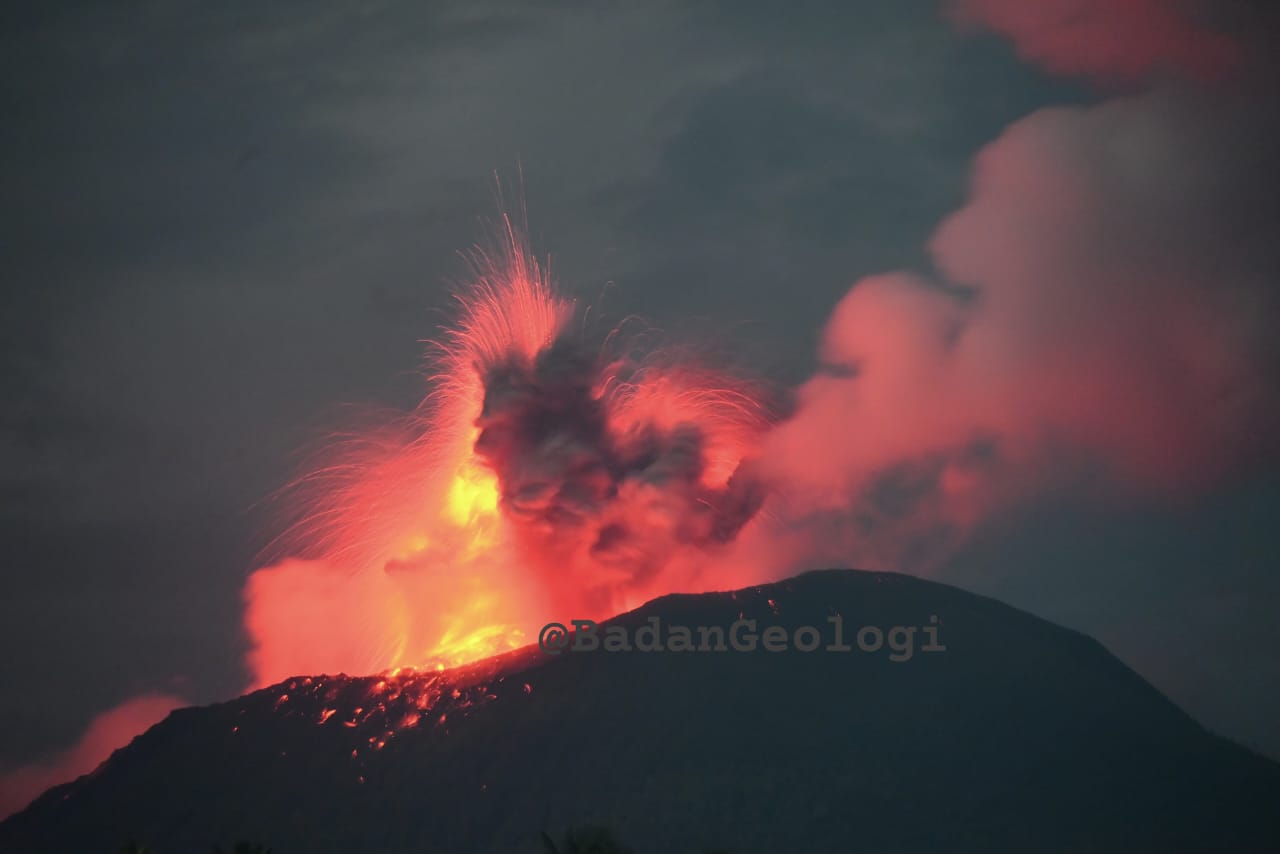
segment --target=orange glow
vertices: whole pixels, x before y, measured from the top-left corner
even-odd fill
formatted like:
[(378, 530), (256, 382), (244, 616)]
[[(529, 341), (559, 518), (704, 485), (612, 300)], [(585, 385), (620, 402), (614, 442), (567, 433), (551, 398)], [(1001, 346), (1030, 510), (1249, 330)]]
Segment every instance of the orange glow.
[(559, 296), (508, 220), (498, 252), (474, 254), (475, 277), (469, 292), (459, 296), (457, 320), (430, 347), (429, 393), (416, 411), (371, 431), (345, 438), (320, 466), (291, 486), (306, 510), (278, 544), (291, 557), (254, 572), (246, 587), (246, 625), (253, 644), (249, 660), (258, 687), (301, 673), (375, 673), (397, 668), (441, 670), (526, 645), (549, 619), (604, 618), (645, 596), (670, 591), (663, 572), (678, 563), (683, 550), (708, 550), (735, 533), (759, 503), (731, 491), (730, 480), (756, 445), (770, 418), (751, 387), (681, 359), (601, 356), (618, 337), (615, 330), (601, 347), (580, 342), (574, 302)]
[[(460, 527), (482, 525), (482, 521), (496, 517), (500, 496), (497, 481), (493, 474), (468, 461), (467, 465), (455, 476), (445, 500), (445, 511), (452, 522)], [(422, 549), (426, 544), (426, 538), (421, 537)]]

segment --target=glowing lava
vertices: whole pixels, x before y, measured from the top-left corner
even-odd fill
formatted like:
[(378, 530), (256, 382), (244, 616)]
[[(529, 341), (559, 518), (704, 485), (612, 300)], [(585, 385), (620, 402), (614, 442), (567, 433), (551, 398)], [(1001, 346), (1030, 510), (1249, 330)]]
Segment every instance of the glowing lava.
[(246, 625), (253, 644), (250, 661), (258, 686), (299, 674), (378, 672), (393, 668), (454, 666), (527, 644), (541, 624), (553, 619), (601, 618), (688, 583), (708, 554), (732, 541), (757, 512), (765, 495), (746, 465), (773, 417), (758, 389), (672, 349), (655, 350), (613, 328), (594, 338), (572, 302), (560, 296), (506, 219), (499, 251), (473, 255), (475, 278), (453, 324), (430, 349), (429, 393), (416, 411), (341, 442), (322, 465), (293, 485), (305, 509), (282, 542), (290, 558), (254, 572), (246, 587)]

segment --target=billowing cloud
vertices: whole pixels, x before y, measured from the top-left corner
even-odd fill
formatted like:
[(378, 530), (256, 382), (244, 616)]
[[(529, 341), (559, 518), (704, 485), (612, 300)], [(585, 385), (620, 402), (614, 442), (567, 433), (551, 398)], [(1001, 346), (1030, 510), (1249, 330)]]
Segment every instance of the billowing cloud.
[(1155, 92), (1087, 107), (1042, 110), (1014, 124), (978, 155), (968, 204), (942, 222), (929, 243), (937, 278), (892, 273), (859, 281), (837, 306), (824, 332), (821, 355), (826, 367), (800, 390), (798, 415), (774, 432), (766, 457), (803, 515), (830, 513), (849, 503), (857, 518), (883, 502), (886, 487), (915, 506), (895, 523), (874, 530), (895, 541), (928, 516), (934, 526), (960, 530), (1001, 499), (1045, 486), (1072, 455), (1096, 462), (1109, 486), (1156, 496), (1182, 496), (1274, 451), (1276, 352), (1266, 325), (1276, 314), (1275, 282), (1280, 272), (1280, 206), (1265, 190), (1280, 135), (1259, 125), (1247, 101), (1210, 101), (1183, 93)]

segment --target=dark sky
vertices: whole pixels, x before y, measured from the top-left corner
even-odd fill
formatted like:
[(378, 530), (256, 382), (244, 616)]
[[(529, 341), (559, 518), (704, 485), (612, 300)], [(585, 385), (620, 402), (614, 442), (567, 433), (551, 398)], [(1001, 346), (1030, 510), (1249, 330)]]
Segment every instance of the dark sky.
[[(1155, 173), (1130, 273), (1230, 278), (1244, 318), (1271, 327), (1280, 219), (1262, 192), (1277, 146), (1275, 106), (1253, 68), (1208, 84), (1215, 46), (1123, 65), (1006, 38), (993, 2), (982, 24), (959, 25), (928, 3), (820, 2), (514, 3), (53, 3), (5, 15), (0, 45), (2, 103), (0, 381), (0, 645), (0, 766), (28, 761), (70, 743), (94, 715), (143, 692), (176, 693), (196, 703), (227, 698), (245, 686), (240, 589), (274, 527), (268, 495), (296, 471), (298, 452), (343, 422), (345, 404), (411, 406), (423, 393), (416, 366), (465, 268), (456, 253), (477, 240), (494, 208), (493, 173), (523, 178), (534, 245), (570, 290), (666, 326), (706, 329), (731, 341), (781, 383), (798, 383), (812, 371), (823, 324), (854, 282), (878, 272), (906, 270), (964, 280), (964, 265), (931, 235), (969, 196), (977, 152), (1043, 106), (1099, 111), (1055, 137), (1100, 187)], [(1092, 634), (1211, 728), (1279, 756), (1280, 473), (1273, 454), (1223, 454), (1212, 476), (1137, 495), (1068, 477), (1048, 479), (983, 519), (929, 574)], [(1098, 176), (1080, 135), (1113, 125), (1125, 127), (1129, 172)], [(1270, 448), (1273, 422), (1248, 415), (1224, 435)], [(1165, 329), (1162, 291), (1149, 283), (1131, 300)], [(1248, 50), (1250, 11), (1212, 22)], [(1059, 260), (1066, 271), (1096, 245), (1066, 241)], [(1249, 374), (1275, 379), (1264, 347)], [(1176, 431), (1183, 417), (1176, 408), (1157, 412)], [(1187, 445), (1216, 459), (1223, 442)]]

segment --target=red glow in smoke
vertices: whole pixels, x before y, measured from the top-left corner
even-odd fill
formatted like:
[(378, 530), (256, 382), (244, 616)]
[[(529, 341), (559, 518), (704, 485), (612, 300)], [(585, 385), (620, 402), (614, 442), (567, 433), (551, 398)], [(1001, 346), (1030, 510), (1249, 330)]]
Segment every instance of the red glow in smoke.
[(57, 755), (42, 761), (0, 773), (0, 820), (25, 806), (47, 788), (91, 772), (109, 757), (113, 751), (126, 745), (135, 736), (162, 720), (174, 709), (186, 705), (184, 701), (167, 695), (149, 694), (133, 698), (95, 717), (76, 743)]
[(1228, 36), (1206, 29), (1198, 19), (1214, 4), (1185, 0), (954, 0), (948, 5), (953, 19), (962, 26), (985, 26), (1012, 38), (1021, 56), (1060, 74), (1084, 74), (1107, 81), (1132, 82), (1155, 74), (1179, 72), (1204, 80), (1219, 80), (1235, 70), (1240, 61), (1238, 49)]
[(476, 254), (474, 288), (461, 296), (458, 320), (431, 349), (430, 392), (417, 411), (375, 433), (344, 442), (335, 459), (295, 484), (309, 509), (286, 539), (291, 557), (255, 572), (246, 586), (246, 628), (253, 644), (249, 663), (259, 686), (299, 673), (374, 672), (392, 668), (460, 664), (528, 643), (539, 625), (551, 619), (605, 617), (687, 582), (700, 558), (734, 538), (759, 507), (762, 496), (740, 471), (771, 419), (754, 388), (682, 357), (627, 351), (617, 330), (593, 346), (575, 323), (575, 304), (559, 295), (507, 219), (500, 251)]

